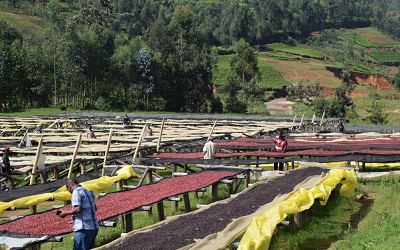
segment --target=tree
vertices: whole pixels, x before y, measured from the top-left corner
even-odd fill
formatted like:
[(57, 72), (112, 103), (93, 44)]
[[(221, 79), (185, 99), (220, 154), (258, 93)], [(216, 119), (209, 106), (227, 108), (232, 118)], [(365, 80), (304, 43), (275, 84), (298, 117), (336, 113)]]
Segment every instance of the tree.
[(314, 82), (305, 82), (304, 80), (300, 80), (288, 86), (287, 89), (288, 94), (287, 96), (287, 100), (299, 103), (304, 103), (309, 104), (314, 98), (319, 97), (323, 94), (322, 89), (322, 88), (319, 83), (318, 80)]
[(342, 69), (341, 80), (341, 86), (336, 89), (334, 97), (331, 101), (329, 108), (327, 111), (327, 115), (331, 117), (337, 117), (344, 118), (346, 115), (349, 109), (353, 109), (354, 105), (350, 96), (351, 92), (354, 90), (355, 86), (352, 82), (350, 73), (348, 70), (344, 69), (343, 71)]
[(377, 101), (373, 101), (371, 108), (367, 109), (367, 112), (371, 115), (366, 118), (367, 122), (374, 124), (386, 124), (388, 123), (387, 116), (388, 118), (388, 114), (384, 113), (382, 107), (382, 105)]
[(138, 52), (138, 56), (136, 62), (138, 78), (142, 85), (141, 88), (143, 90), (144, 94), (144, 99), (146, 103), (145, 105), (147, 109), (148, 107), (149, 109), (149, 97), (154, 91), (154, 81), (153, 83), (154, 77), (152, 76), (151, 67), (151, 57), (147, 51), (147, 50), (143, 48)]
[(231, 57), (230, 64), (232, 69), (241, 79), (243, 83), (248, 83), (252, 79), (259, 75), (258, 63), (257, 54), (255, 50), (243, 39), (240, 39), (235, 47), (235, 54)]
[(398, 69), (398, 72), (395, 77), (393, 83), (394, 81), (394, 86), (397, 91), (400, 92), (400, 66)]
[(225, 111), (229, 113), (244, 113), (247, 111), (247, 107), (246, 103), (243, 102), (238, 99), (238, 93), (241, 88), (240, 87), (240, 81), (237, 75), (232, 73), (230, 73), (227, 78), (225, 83), (221, 88), (221, 92), (225, 94)]

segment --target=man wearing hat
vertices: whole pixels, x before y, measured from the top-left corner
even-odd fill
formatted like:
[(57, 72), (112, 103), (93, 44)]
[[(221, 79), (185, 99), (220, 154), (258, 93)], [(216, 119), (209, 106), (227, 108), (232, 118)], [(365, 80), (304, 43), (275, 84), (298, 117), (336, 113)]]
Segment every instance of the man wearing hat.
[(207, 143), (204, 145), (203, 150), (204, 159), (215, 159), (215, 155), (217, 150), (217, 148), (214, 142), (212, 137), (208, 137)]

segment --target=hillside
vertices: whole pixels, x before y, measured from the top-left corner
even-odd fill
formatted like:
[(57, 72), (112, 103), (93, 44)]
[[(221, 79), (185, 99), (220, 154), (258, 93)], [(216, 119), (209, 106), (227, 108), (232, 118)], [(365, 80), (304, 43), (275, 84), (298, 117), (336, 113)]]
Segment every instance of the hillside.
[[(28, 41), (25, 46), (31, 51), (19, 55), (23, 65), (9, 69), (26, 68), (26, 81), (16, 77), (10, 82), (18, 83), (23, 82), (28, 85), (17, 89), (18, 93), (7, 93), (10, 98), (22, 97), (27, 90), (33, 101), (23, 98), (2, 104), (2, 109), (9, 109), (11, 103), (18, 103), (21, 107), (30, 105), (61, 106), (69, 105), (82, 109), (94, 108), (108, 111), (113, 109), (190, 112), (209, 112), (213, 96), (226, 81), (230, 68), (229, 62), (239, 31), (232, 26), (224, 36), (222, 30), (206, 30), (203, 21), (214, 22), (218, 19), (208, 19), (214, 14), (223, 19), (224, 1), (201, 3), (175, 7), (172, 0), (169, 10), (165, 10), (166, 20), (153, 20), (152, 11), (156, 12), (161, 3), (154, 3), (154, 9), (142, 9), (150, 13), (139, 13), (146, 18), (136, 19), (139, 14), (136, 9), (128, 10), (126, 6), (114, 6), (117, 13), (110, 18), (107, 5), (87, 7), (81, 3), (49, 2), (47, 6), (31, 6), (27, 5), (0, 11), (0, 17), (16, 29)], [(384, 112), (389, 112), (389, 123), (397, 122), (397, 112), (396, 100), (400, 98), (393, 84), (399, 73), (400, 57), (400, 43), (375, 28), (368, 27), (367, 23), (362, 22), (362, 28), (335, 28), (298, 35), (298, 39), (288, 36), (279, 43), (275, 37), (271, 38), (271, 42), (262, 44), (249, 37), (251, 43), (258, 53), (258, 66), (261, 77), (259, 83), (264, 92), (263, 101), (284, 96), (285, 87), (296, 82), (317, 82), (322, 86), (326, 96), (330, 96), (340, 84), (342, 69), (348, 69), (351, 74), (351, 79), (357, 86), (352, 95), (356, 108), (356, 114), (353, 118), (356, 122), (369, 114), (366, 108), (372, 104), (371, 96), (378, 97)], [(194, 28), (185, 30), (188, 36), (186, 42), (192, 42), (190, 36), (204, 35), (206, 48), (193, 43), (186, 52), (174, 45), (183, 42), (174, 34), (181, 32), (184, 25), (174, 23), (174, 15), (189, 15)], [(218, 55), (218, 68), (212, 68), (212, 73), (206, 70), (211, 69), (211, 60), (204, 64), (197, 56), (220, 43), (225, 52)], [(148, 70), (158, 70), (163, 67), (163, 71), (155, 71), (148, 75), (138, 72), (138, 58), (143, 47), (151, 63), (156, 65)], [(248, 105), (247, 112), (264, 114), (265, 107), (261, 101), (255, 101)], [(252, 4), (242, 4), (237, 6), (233, 3), (231, 7), (233, 12), (242, 10), (244, 16)], [(47, 16), (47, 20), (58, 20), (59, 23), (48, 24), (37, 16)], [(43, 40), (45, 32), (53, 32), (52, 37), (55, 41)], [(310, 114), (310, 108), (300, 106), (295, 111)], [(39, 42), (44, 41), (41, 47), (29, 47), (29, 42)], [(176, 71), (178, 62), (186, 67), (187, 72)], [(65, 30), (55, 28), (60, 24), (70, 28), (67, 35)], [(193, 86), (193, 84), (209, 84), (213, 86)], [(222, 102), (226, 102), (226, 97), (218, 96)], [(123, 89), (126, 94), (121, 95), (119, 89)], [(242, 26), (242, 31), (252, 27)], [(154, 86), (146, 81), (152, 79)], [(84, 16), (92, 11), (93, 16)], [(210, 67), (202, 67), (210, 62)], [(195, 79), (201, 75), (204, 79)], [(28, 75), (35, 71), (35, 76)], [(152, 30), (153, 24), (158, 28)], [(227, 19), (220, 21), (231, 22)], [(20, 72), (13, 72), (13, 76)]]

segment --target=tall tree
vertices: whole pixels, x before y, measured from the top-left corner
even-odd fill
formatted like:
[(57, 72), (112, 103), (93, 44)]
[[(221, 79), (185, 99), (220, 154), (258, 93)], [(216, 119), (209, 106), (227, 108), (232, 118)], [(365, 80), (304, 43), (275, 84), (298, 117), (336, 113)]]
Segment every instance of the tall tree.
[(232, 68), (241, 79), (243, 83), (247, 83), (259, 74), (258, 64), (256, 51), (243, 39), (240, 39), (237, 43), (235, 47), (235, 54), (231, 58), (230, 64)]

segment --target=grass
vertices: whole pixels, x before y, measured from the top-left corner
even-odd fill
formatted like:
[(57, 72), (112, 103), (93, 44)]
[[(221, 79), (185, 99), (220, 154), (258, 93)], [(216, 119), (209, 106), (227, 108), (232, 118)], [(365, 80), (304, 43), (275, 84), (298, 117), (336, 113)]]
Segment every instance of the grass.
[[(368, 48), (398, 48), (400, 47), (400, 43), (396, 42), (382, 34), (379, 30), (369, 27), (365, 28), (350, 29), (345, 31), (344, 33), (340, 34), (340, 36), (350, 41), (352, 41), (363, 47)], [(369, 41), (377, 38), (381, 38), (385, 39), (388, 43), (381, 43)]]
[(218, 59), (217, 68), (213, 68), (213, 79), (214, 85), (224, 85), (227, 77), (230, 71), (230, 61), (231, 55), (218, 55)]
[(276, 233), (272, 239), (270, 249), (340, 249), (397, 249), (397, 245), (400, 239), (398, 232), (400, 228), (400, 216), (398, 212), (400, 208), (398, 201), (400, 188), (400, 177), (396, 175), (390, 175), (386, 177), (382, 177), (370, 180), (360, 180), (356, 195), (361, 193), (369, 195), (370, 199), (358, 200), (354, 198), (349, 199), (341, 197), (331, 196), (326, 206), (322, 206), (318, 203), (314, 203), (311, 214), (310, 221), (305, 220), (302, 228), (299, 232), (295, 231), (293, 227), (281, 228), (277, 228)]
[(264, 57), (277, 59), (282, 60), (291, 60), (289, 61), (296, 60), (300, 60), (300, 58), (296, 56), (292, 56), (292, 55), (281, 53), (270, 51), (268, 52), (260, 52), (260, 56)]
[(280, 72), (276, 69), (269, 63), (259, 59), (258, 64), (261, 76), (261, 81), (260, 83), (261, 87), (269, 89), (280, 89), (284, 86), (290, 85), (289, 84), (289, 82), (283, 78)]
[[(262, 88), (275, 89), (280, 89), (284, 86), (287, 86), (289, 83), (282, 76), (279, 71), (275, 69), (272, 65), (264, 61), (259, 58), (258, 63), (259, 70), (261, 75), (261, 79), (260, 84)], [(230, 59), (231, 55), (218, 55), (218, 65), (216, 69), (213, 69), (213, 73), (214, 85), (220, 86), (225, 84), (226, 79), (230, 71)]]
[(400, 177), (392, 175), (386, 177), (378, 178), (371, 180), (360, 180), (361, 191), (368, 194), (376, 195), (376, 197), (370, 206), (367, 214), (360, 222), (357, 227), (350, 231), (343, 240), (334, 244), (331, 249), (376, 249), (397, 249), (400, 238), (398, 232), (400, 229), (400, 213), (399, 215), (400, 206), (398, 202), (400, 187)]
[(264, 45), (264, 49), (271, 50), (277, 52), (283, 52), (287, 53), (301, 56), (306, 57), (318, 59), (323, 59), (325, 56), (325, 54), (321, 52), (307, 47), (301, 46), (292, 46), (281, 43), (271, 43), (273, 44), (268, 44)]
[(374, 59), (383, 63), (396, 63), (400, 62), (400, 58), (399, 51), (393, 50), (387, 50), (385, 51), (373, 51), (369, 53), (368, 54)]
[(0, 18), (4, 20), (14, 27), (22, 34), (31, 36), (34, 40), (39, 41), (43, 39), (44, 33), (44, 28), (38, 25), (38, 24), (42, 22), (37, 18), (30, 17), (26, 16), (28, 18), (24, 18), (24, 16), (16, 14), (9, 12), (0, 11)]

